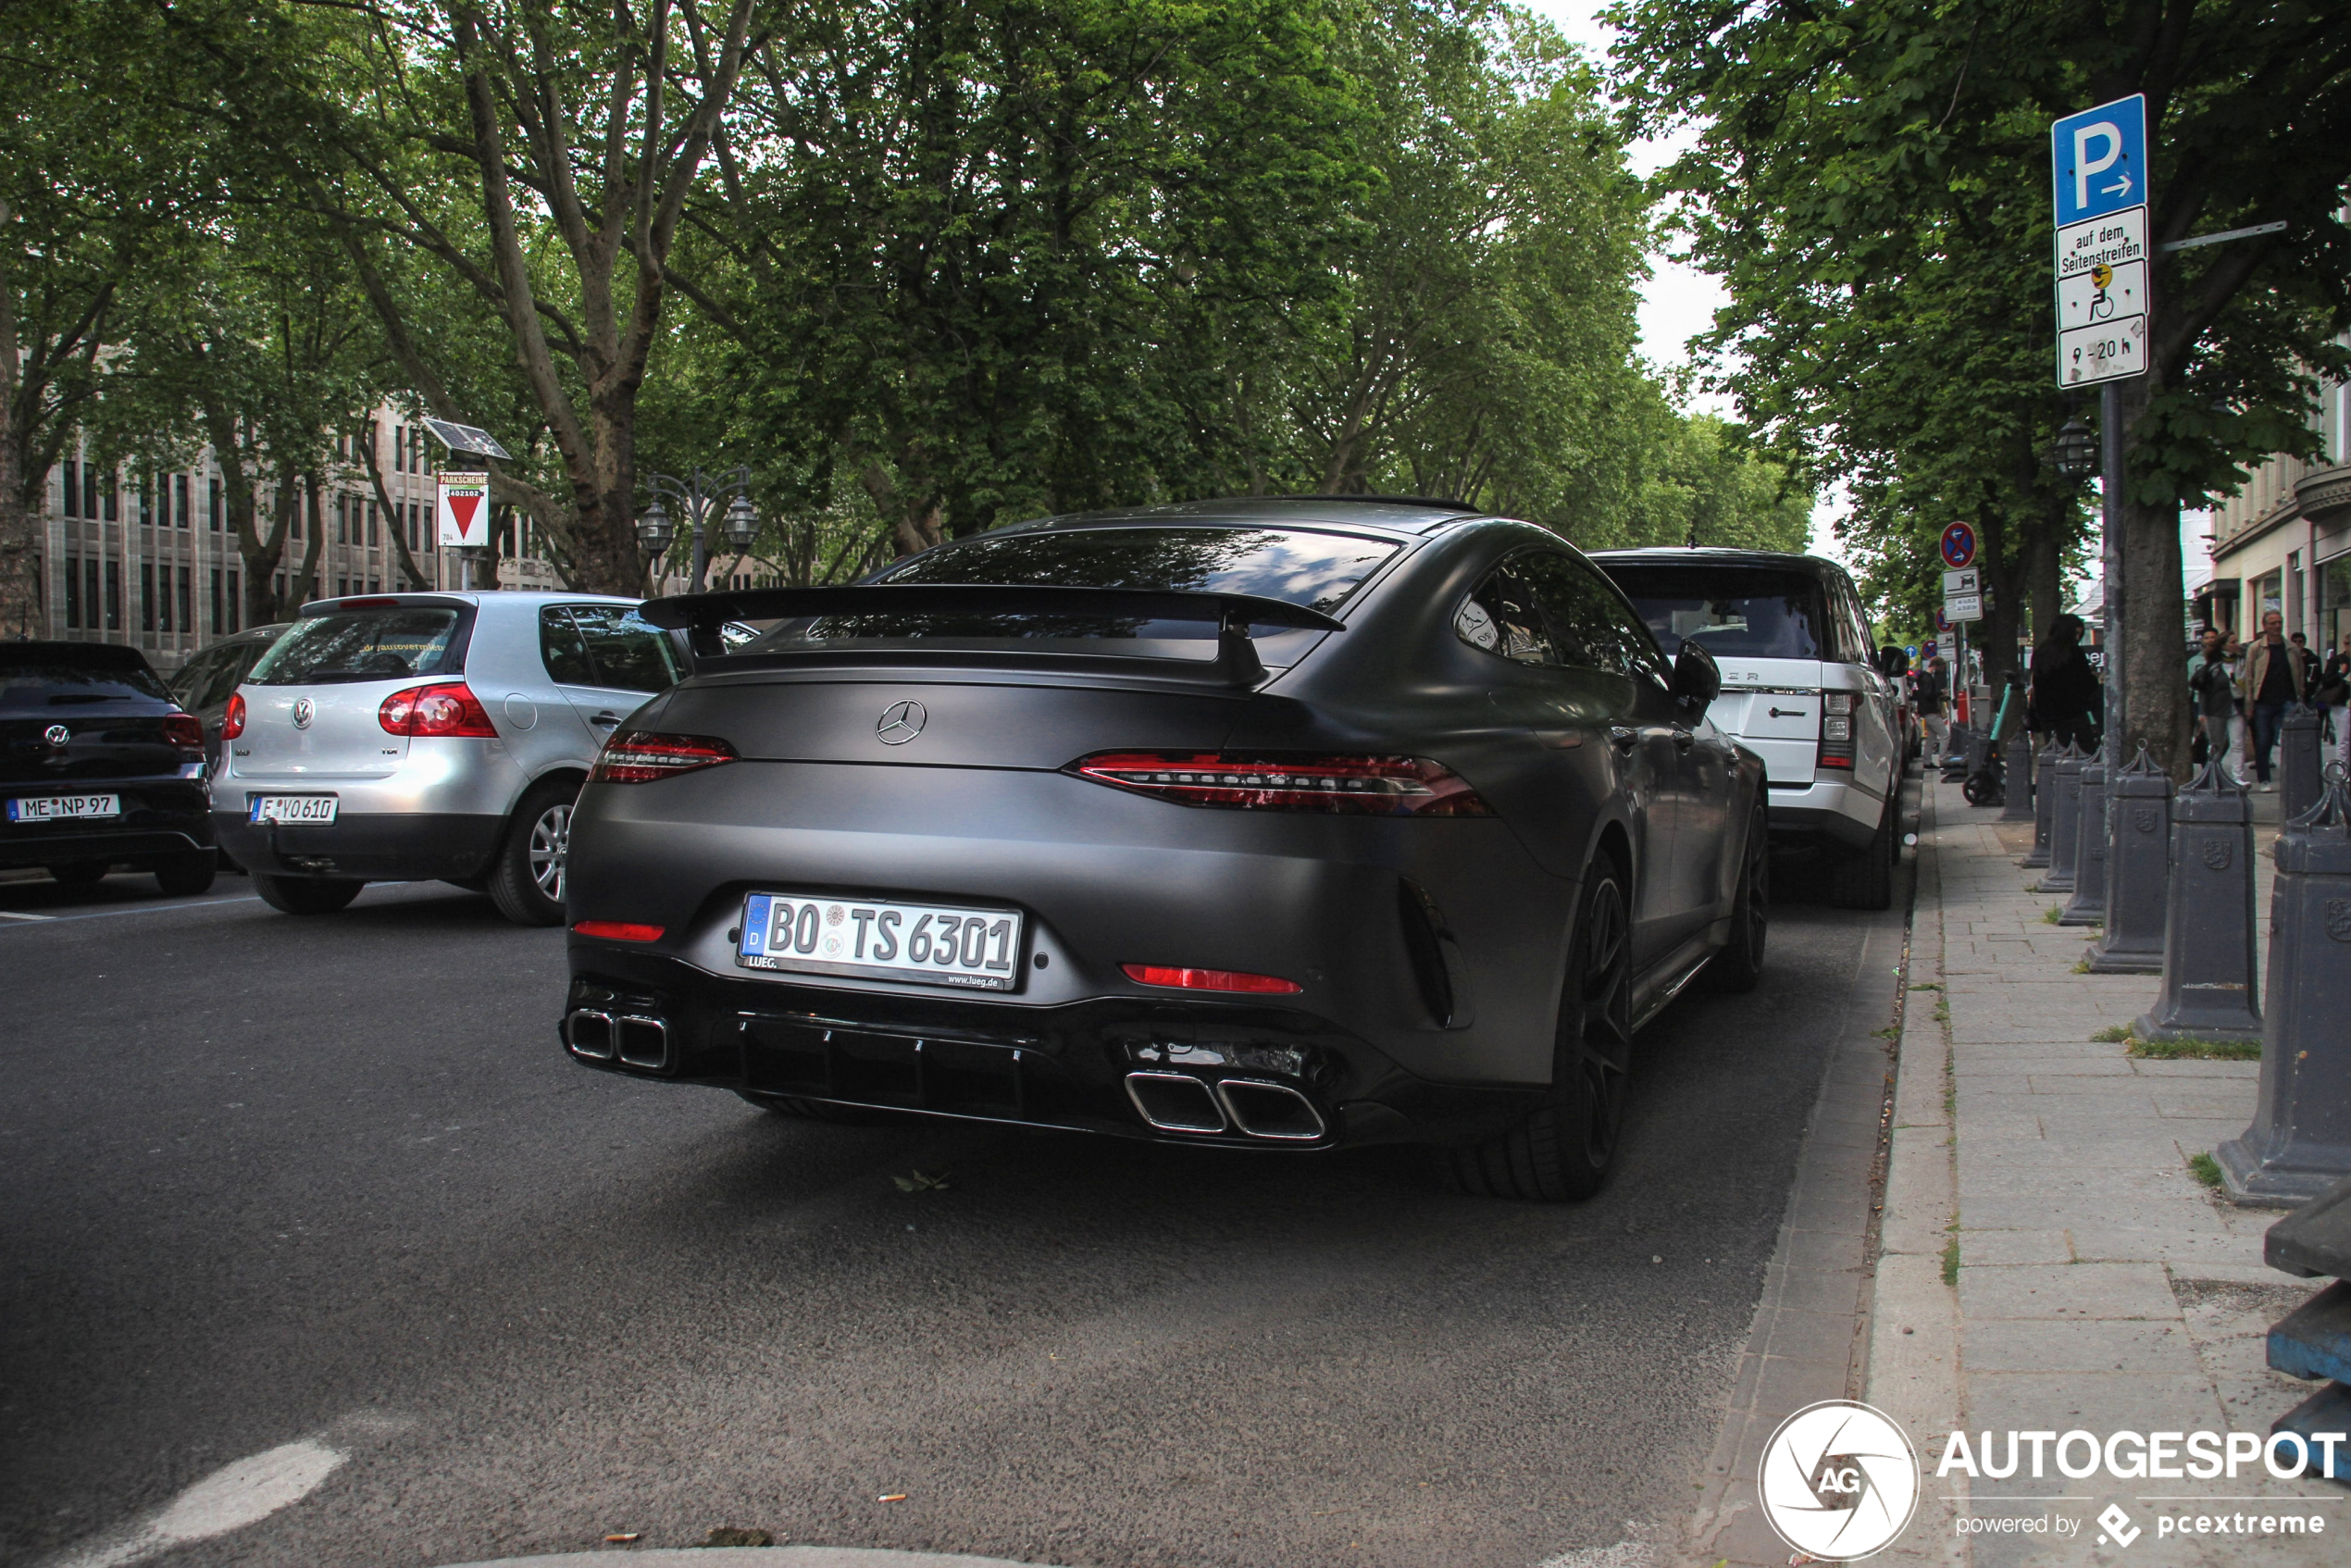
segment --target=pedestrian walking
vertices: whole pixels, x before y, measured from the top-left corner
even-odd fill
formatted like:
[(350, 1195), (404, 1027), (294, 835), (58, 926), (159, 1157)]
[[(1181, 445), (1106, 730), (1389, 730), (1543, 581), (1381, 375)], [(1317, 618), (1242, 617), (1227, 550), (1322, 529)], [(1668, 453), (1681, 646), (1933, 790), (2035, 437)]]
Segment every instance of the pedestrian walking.
[(2338, 763), (2351, 758), (2351, 634), (2345, 634), (2338, 647), (2329, 651), (2317, 675), (2315, 698), (2325, 715), (2322, 740), (2334, 753)]
[(1939, 655), (1927, 661), (1925, 667), (1916, 677), (1914, 693), (1916, 711), (1926, 731), (1929, 759), (1939, 760), (1947, 750), (1949, 724), (1947, 662)]
[(2070, 741), (2082, 751), (2094, 751), (2097, 746), (2102, 685), (2079, 645), (2087, 627), (2081, 617), (2070, 614), (2058, 616), (2047, 633), (2034, 650), (2027, 702), (2031, 724), (2036, 731), (2049, 733), (2059, 743)]
[(2199, 648), (2189, 663), (2188, 687), (2198, 724), (2192, 759), (2198, 766), (2209, 758), (2226, 758), (2231, 747), (2231, 724), (2236, 714), (2235, 674), (2224, 653), (2224, 636), (2218, 628), (2208, 627), (2201, 633)]
[(2285, 639), (2281, 613), (2272, 609), (2262, 616), (2260, 634), (2246, 653), (2243, 688), (2251, 722), (2251, 750), (2257, 790), (2274, 791), (2270, 757), (2280, 736), (2287, 705), (2300, 702), (2309, 687), (2308, 652)]

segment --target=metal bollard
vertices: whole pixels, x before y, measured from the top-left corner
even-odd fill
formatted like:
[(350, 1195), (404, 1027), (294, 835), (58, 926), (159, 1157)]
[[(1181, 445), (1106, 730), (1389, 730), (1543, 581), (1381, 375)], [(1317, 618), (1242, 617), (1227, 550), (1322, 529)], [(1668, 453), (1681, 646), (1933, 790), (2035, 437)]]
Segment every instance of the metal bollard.
[(2165, 893), (2168, 881), (2173, 788), (2170, 776), (2156, 765), (2143, 741), (2133, 761), (2121, 770), (2107, 802), (2110, 818), (2110, 851), (2107, 863), (2106, 930), (2085, 955), (2091, 972), (2105, 974), (2150, 974), (2161, 972), (2165, 940)]
[(2293, 1208), (2351, 1176), (2351, 1031), (2343, 1027), (2351, 1004), (2351, 795), (2337, 766), (2317, 807), (2287, 823), (2271, 851), (2277, 868), (2273, 889), (2260, 1077), (2255, 1119), (2245, 1134), (2215, 1150), (2228, 1198), (2241, 1205)]
[(2069, 740), (2059, 753), (2054, 771), (2051, 852), (2048, 868), (2039, 883), (2040, 891), (2070, 893), (2074, 890), (2080, 816), (2081, 771), (2087, 759)]
[[(2036, 821), (2035, 787), (2037, 783), (2029, 735), (2020, 728), (2006, 742), (2004, 748), (2004, 780), (2006, 798), (2000, 822)], [(2039, 836), (2036, 828), (2036, 846)]]
[(2162, 985), (2157, 1002), (2133, 1027), (2144, 1039), (2259, 1039), (2263, 1027), (2257, 996), (2254, 845), (2249, 800), (2216, 754), (2173, 800)]
[(2107, 910), (2107, 865), (2109, 851), (2107, 769), (2102, 759), (2094, 755), (2083, 762), (2079, 775), (2079, 824), (2076, 837), (2073, 892), (2057, 922), (2061, 927), (2103, 924)]
[(2317, 804), (2322, 791), (2320, 728), (2323, 716), (2319, 709), (2298, 703), (2289, 707), (2283, 719), (2280, 741), (2279, 779), (2281, 821), (2288, 821), (2305, 814)]
[(2020, 864), (2026, 868), (2047, 867), (2051, 863), (2051, 834), (2056, 796), (2055, 778), (2058, 747), (2043, 746), (2037, 750), (2033, 767), (2033, 814), (2034, 831), (2033, 848)]

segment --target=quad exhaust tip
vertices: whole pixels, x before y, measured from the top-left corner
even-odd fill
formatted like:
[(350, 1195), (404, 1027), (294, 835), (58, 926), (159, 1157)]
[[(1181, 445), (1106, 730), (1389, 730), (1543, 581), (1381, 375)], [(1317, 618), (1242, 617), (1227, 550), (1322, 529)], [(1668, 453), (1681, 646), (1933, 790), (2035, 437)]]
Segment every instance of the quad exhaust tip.
[(576, 1009), (566, 1018), (565, 1041), (574, 1053), (591, 1060), (612, 1061), (644, 1069), (662, 1070), (669, 1064), (667, 1027), (664, 1019), (639, 1014), (617, 1014), (596, 1009)]
[(1210, 1135), (1225, 1132), (1229, 1126), (1249, 1138), (1280, 1141), (1315, 1141), (1326, 1136), (1326, 1124), (1309, 1098), (1287, 1085), (1259, 1079), (1223, 1079), (1213, 1085), (1192, 1075), (1168, 1072), (1138, 1071), (1126, 1075), (1127, 1094), (1145, 1121), (1159, 1130)]
[(1216, 1085), (1216, 1094), (1234, 1124), (1249, 1137), (1275, 1140), (1310, 1141), (1324, 1138), (1326, 1129), (1323, 1117), (1311, 1101), (1295, 1089), (1280, 1083), (1250, 1079), (1224, 1079)]
[(1139, 1071), (1127, 1074), (1126, 1084), (1129, 1097), (1145, 1121), (1156, 1128), (1168, 1131), (1212, 1134), (1224, 1132), (1226, 1123), (1225, 1114), (1205, 1081), (1187, 1074)]

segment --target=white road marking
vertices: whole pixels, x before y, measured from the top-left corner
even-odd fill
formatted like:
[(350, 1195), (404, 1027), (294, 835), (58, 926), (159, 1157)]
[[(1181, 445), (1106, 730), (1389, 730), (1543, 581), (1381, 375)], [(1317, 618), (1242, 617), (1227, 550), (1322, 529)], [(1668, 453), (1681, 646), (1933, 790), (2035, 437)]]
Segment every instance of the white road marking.
[(95, 911), (68, 915), (39, 915), (0, 911), (0, 917), (42, 921), (69, 921), (126, 915), (163, 914), (180, 910), (219, 906), (241, 902), (260, 902), (256, 894), (239, 897), (188, 902), (149, 904)]
[(0, 911), (0, 918), (28, 921), (46, 921), (55, 919), (55, 916), (35, 914), (4, 911)]
[(140, 1524), (53, 1559), (49, 1568), (125, 1568), (178, 1547), (234, 1532), (303, 1500), (320, 1486), (348, 1457), (341, 1450), (304, 1438), (233, 1462), (190, 1486), (162, 1510)]

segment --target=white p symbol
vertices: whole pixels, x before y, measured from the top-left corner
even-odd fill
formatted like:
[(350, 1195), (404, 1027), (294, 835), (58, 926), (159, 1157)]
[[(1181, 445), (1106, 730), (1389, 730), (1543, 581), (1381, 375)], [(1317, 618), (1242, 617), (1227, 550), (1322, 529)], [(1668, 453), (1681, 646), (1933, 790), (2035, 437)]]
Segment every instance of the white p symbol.
[[(2120, 128), (2111, 122), (2096, 122), (2076, 128), (2074, 132), (2076, 199), (2077, 208), (2088, 206), (2090, 177), (2112, 166), (2120, 156), (2123, 143)], [(2093, 161), (2087, 151), (2093, 141), (2104, 141), (2104, 155)]]

